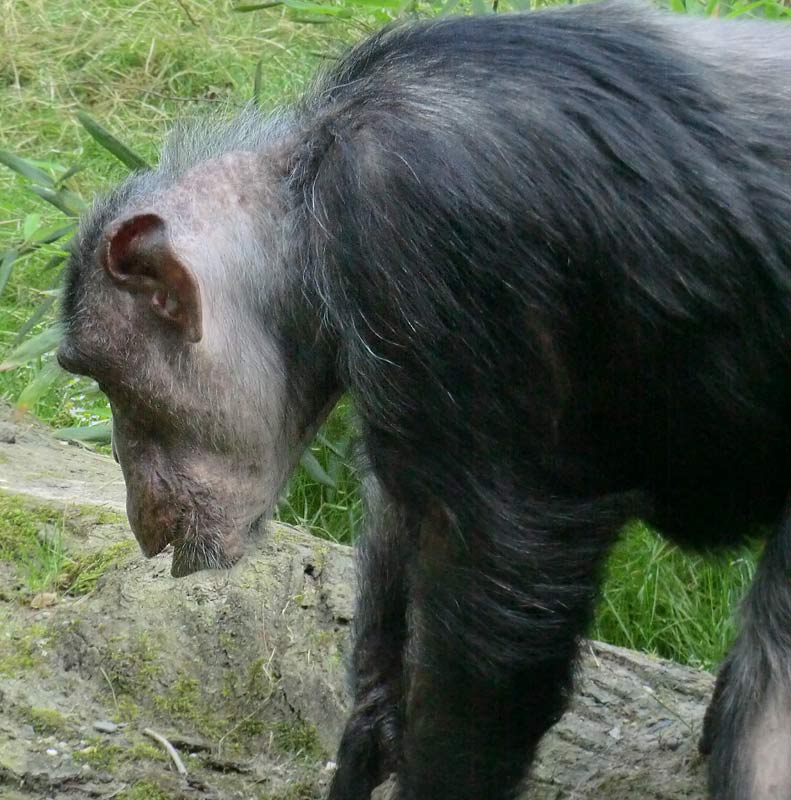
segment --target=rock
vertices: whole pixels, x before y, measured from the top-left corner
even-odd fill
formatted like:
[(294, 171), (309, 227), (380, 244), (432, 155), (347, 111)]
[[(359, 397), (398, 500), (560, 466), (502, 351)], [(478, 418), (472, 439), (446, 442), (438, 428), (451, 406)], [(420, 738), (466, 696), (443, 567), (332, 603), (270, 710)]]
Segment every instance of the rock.
[(116, 733), (119, 729), (119, 725), (107, 720), (100, 720), (93, 723), (92, 728), (100, 733), (111, 734)]
[[(122, 548), (88, 593), (76, 599), (63, 598), (36, 620), (33, 609), (16, 599), (13, 568), (0, 572), (0, 698), (0, 796), (23, 800), (52, 796), (65, 800), (117, 795), (130, 785), (168, 798), (321, 798), (333, 773), (331, 762), (346, 713), (345, 670), (353, 609), (354, 575), (351, 550), (275, 524), (257, 549), (230, 571), (197, 573), (177, 580), (170, 576), (168, 554), (147, 560)], [(544, 742), (524, 800), (676, 800), (705, 797), (703, 771), (696, 747), (704, 708), (714, 680), (709, 674), (606, 645), (591, 642), (584, 649), (578, 690), (569, 711)], [(14, 446), (0, 442), (0, 490), (23, 498), (32, 508), (55, 507), (71, 521), (63, 536), (66, 553), (103, 553), (131, 534), (120, 524), (107, 525), (105, 510), (123, 509), (124, 495), (120, 473), (112, 459), (56, 442), (41, 427), (28, 423), (16, 430)], [(190, 775), (186, 783), (177, 777), (163, 748), (141, 735), (150, 726), (178, 749)], [(43, 732), (66, 744), (52, 756), (40, 742)], [(376, 796), (390, 797), (387, 785)]]

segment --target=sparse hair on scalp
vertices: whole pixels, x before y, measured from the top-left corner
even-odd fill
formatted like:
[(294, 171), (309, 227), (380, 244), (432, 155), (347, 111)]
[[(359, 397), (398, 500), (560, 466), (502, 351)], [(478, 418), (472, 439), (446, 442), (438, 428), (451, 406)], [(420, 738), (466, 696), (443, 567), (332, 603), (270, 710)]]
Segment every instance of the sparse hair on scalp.
[[(770, 544), (744, 607), (744, 628), (722, 673), (702, 744), (710, 756), (710, 789), (715, 800), (768, 800), (771, 785), (791, 797), (791, 746), (775, 733), (791, 727), (791, 639), (784, 609), (791, 607), (791, 520), (787, 504), (791, 456), (791, 31), (778, 25), (685, 19), (629, 3), (608, 3), (528, 14), (454, 18), (392, 26), (364, 41), (326, 71), (303, 101), (271, 117), (250, 108), (228, 126), (183, 130), (171, 139), (157, 171), (138, 175), (97, 207), (81, 232), (82, 263), (88, 262), (108, 222), (136, 198), (151, 195), (225, 152), (254, 151), (269, 165), (270, 195), (257, 246), (275, 248), (286, 287), (280, 297), (265, 296), (259, 324), (277, 332), (294, 404), (320, 409), (342, 388), (354, 398), (370, 470), (369, 532), (360, 547), (360, 589), (353, 661), (354, 708), (342, 742), (330, 800), (363, 800), (393, 770), (401, 800), (503, 800), (514, 797), (541, 737), (563, 712), (572, 686), (578, 643), (588, 627), (605, 556), (626, 520), (639, 515), (679, 544), (705, 549), (737, 544), (755, 524), (771, 526)], [(75, 265), (67, 289), (64, 314), (74, 327), (85, 282)], [(330, 371), (337, 380), (311, 384), (311, 375)], [(254, 280), (261, 263), (253, 258), (244, 268)]]

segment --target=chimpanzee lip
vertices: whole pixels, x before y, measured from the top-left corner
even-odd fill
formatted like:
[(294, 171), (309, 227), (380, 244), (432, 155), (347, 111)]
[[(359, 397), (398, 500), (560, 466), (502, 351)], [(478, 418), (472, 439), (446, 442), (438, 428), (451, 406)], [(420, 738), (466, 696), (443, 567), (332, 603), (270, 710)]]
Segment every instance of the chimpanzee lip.
[[(171, 567), (171, 576), (176, 577), (184, 577), (198, 571), (210, 569), (214, 570), (231, 568), (242, 558), (243, 552), (229, 554), (225, 549), (221, 549), (214, 553), (214, 558), (209, 557), (202, 549), (196, 547), (194, 542), (189, 541), (179, 534), (171, 540), (173, 551)], [(267, 515), (263, 513), (248, 526), (246, 540), (253, 541), (259, 538), (266, 529)]]

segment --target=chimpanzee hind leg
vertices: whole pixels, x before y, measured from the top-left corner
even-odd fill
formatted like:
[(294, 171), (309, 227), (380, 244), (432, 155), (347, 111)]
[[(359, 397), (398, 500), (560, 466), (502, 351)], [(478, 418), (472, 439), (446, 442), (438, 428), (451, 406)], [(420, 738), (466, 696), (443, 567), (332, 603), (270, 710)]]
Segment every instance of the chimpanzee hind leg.
[(701, 749), (710, 754), (709, 783), (712, 800), (789, 800), (791, 796), (791, 506), (787, 506), (781, 524), (767, 543), (753, 583), (742, 605), (740, 634), (723, 666), (712, 703), (707, 713)]
[(365, 488), (369, 530), (357, 549), (359, 591), (354, 631), (354, 647), (352, 666), (354, 706), (339, 747), (336, 771), (330, 791), (330, 800), (368, 800), (371, 791), (396, 770), (399, 761), (403, 706), (403, 654), (406, 638), (407, 591), (406, 578), (410, 557), (415, 551), (415, 541), (409, 537), (406, 516), (372, 479)]
[(515, 797), (540, 738), (563, 714), (572, 682), (578, 641), (588, 626), (604, 557), (629, 514), (622, 496), (591, 502), (530, 503), (529, 509), (501, 508), (463, 519), (441, 509), (424, 519), (413, 582), (409, 659), (410, 676), (403, 746), (403, 765), (397, 776), (399, 800), (506, 800)]

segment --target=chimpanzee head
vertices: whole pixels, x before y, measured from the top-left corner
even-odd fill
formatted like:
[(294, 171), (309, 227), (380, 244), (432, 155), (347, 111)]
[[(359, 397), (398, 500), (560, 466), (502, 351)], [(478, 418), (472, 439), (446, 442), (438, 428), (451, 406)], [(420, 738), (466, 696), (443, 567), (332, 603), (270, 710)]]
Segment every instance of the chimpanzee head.
[(66, 370), (95, 378), (110, 400), (113, 414), (113, 450), (126, 478), (128, 519), (145, 555), (151, 556), (174, 544), (173, 575), (184, 575), (201, 568), (227, 566), (236, 561), (260, 521), (267, 517), (307, 442), (337, 397), (333, 358), (317, 314), (307, 311), (299, 263), (294, 263), (288, 211), (276, 160), (250, 150), (232, 150), (200, 158), (190, 167), (166, 162), (156, 171), (136, 174), (104, 201), (99, 201), (77, 235), (69, 267), (64, 302), (65, 335), (57, 357)]

